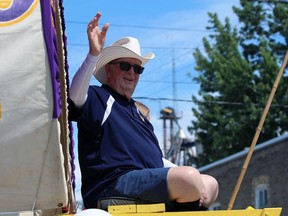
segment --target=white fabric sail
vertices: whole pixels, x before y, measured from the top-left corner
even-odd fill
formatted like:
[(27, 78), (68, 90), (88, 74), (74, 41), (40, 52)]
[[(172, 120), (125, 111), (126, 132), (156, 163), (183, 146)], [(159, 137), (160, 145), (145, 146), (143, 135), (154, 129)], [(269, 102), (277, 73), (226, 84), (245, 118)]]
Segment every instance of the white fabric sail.
[[(36, 0), (26, 1), (22, 4), (30, 4), (28, 8), (17, 17), (8, 21), (9, 16), (5, 16), (5, 11), (14, 9), (12, 4), (9, 8), (0, 8), (0, 176), (0, 212), (54, 209), (67, 205), (67, 189), (65, 176), (64, 163), (62, 148), (60, 141), (60, 126), (57, 118), (53, 118), (53, 90), (45, 42), (43, 34), (40, 1)], [(14, 1), (15, 4), (19, 3), (21, 1)]]

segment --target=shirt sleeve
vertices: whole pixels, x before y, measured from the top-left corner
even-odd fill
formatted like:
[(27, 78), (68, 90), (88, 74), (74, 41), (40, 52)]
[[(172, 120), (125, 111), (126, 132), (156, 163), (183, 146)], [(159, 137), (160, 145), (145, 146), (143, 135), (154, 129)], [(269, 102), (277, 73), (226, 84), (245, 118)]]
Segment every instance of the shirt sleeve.
[(92, 55), (88, 53), (85, 60), (84, 61), (78, 70), (73, 78), (69, 91), (70, 98), (73, 102), (77, 108), (81, 108), (84, 104), (86, 100), (87, 96), (87, 93), (92, 75), (98, 60), (98, 56), (92, 56)]

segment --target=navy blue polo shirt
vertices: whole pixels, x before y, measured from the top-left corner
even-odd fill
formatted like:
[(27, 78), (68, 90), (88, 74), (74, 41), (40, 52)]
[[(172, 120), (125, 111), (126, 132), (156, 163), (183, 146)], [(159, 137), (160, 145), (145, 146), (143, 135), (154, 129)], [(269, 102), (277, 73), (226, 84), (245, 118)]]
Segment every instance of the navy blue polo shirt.
[(99, 198), (98, 194), (109, 184), (113, 182), (119, 176), (129, 171), (148, 168), (156, 168), (163, 167), (162, 154), (158, 141), (154, 133), (154, 128), (148, 120), (140, 114), (132, 98), (129, 102), (124, 96), (119, 95), (106, 85), (99, 86), (90, 86), (88, 92), (87, 99), (82, 110), (78, 112), (73, 105), (69, 105), (69, 118), (77, 122), (78, 130), (78, 141), (79, 161), (82, 177), (82, 186), (81, 190), (85, 208), (95, 207)]

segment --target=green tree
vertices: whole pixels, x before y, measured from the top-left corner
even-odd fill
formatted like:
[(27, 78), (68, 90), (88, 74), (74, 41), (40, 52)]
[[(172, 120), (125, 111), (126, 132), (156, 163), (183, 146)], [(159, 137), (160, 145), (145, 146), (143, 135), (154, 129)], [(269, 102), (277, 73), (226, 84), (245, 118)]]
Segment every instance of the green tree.
[[(197, 120), (192, 121), (192, 126), (187, 129), (196, 136), (197, 142), (203, 145), (203, 154), (196, 158), (196, 164), (200, 166), (228, 156), (249, 146), (253, 137), (260, 118), (274, 82), (287, 47), (287, 18), (288, 10), (285, 4), (277, 3), (263, 3), (256, 1), (240, 0), (241, 8), (233, 7), (234, 12), (238, 15), (241, 29), (232, 28), (229, 20), (227, 17), (223, 25), (216, 14), (208, 13), (210, 26), (206, 28), (212, 31), (209, 40), (203, 37), (204, 52), (197, 48), (193, 54), (196, 61), (196, 69), (200, 74), (195, 80), (200, 84), (199, 97), (191, 96), (198, 106), (192, 110)], [(273, 102), (276, 106), (271, 107), (258, 142), (262, 142), (287, 132), (288, 118), (287, 107), (283, 106), (287, 103), (287, 77), (284, 77), (279, 86)]]

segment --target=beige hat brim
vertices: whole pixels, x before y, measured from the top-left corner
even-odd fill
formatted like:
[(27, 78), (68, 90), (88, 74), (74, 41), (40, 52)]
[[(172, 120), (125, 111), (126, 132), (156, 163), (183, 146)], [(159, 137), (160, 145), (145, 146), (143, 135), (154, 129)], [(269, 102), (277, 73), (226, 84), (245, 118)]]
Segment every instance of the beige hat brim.
[(149, 53), (143, 57), (134, 52), (127, 48), (122, 46), (117, 46), (113, 46), (107, 47), (103, 49), (101, 54), (100, 54), (94, 70), (93, 74), (98, 81), (103, 84), (106, 84), (106, 80), (107, 80), (106, 74), (104, 66), (108, 63), (116, 59), (123, 58), (133, 58), (138, 59), (140, 60), (142, 64), (140, 65), (144, 66), (149, 60), (154, 58), (155, 57), (154, 53)]

